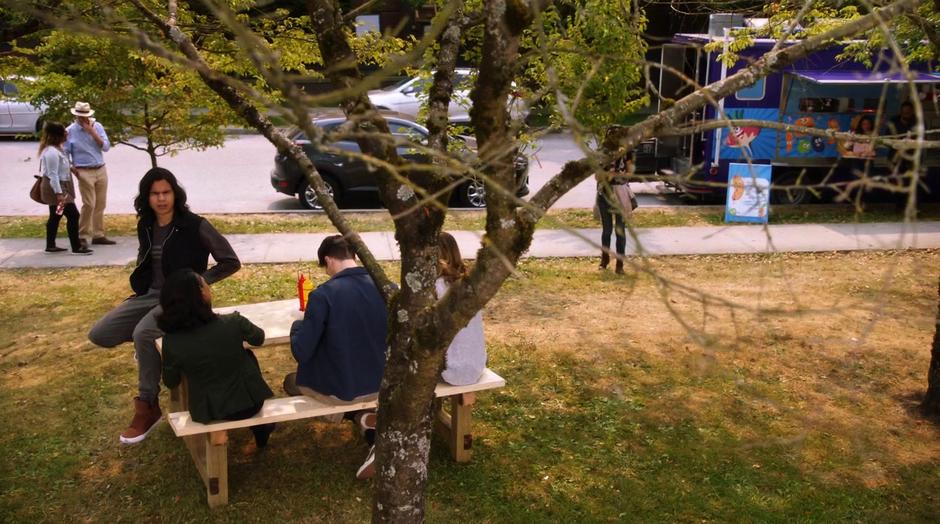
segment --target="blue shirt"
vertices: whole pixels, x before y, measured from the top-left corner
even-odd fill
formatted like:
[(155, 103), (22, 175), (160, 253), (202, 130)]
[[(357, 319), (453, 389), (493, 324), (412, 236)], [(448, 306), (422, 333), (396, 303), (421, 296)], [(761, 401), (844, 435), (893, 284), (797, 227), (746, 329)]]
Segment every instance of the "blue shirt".
[(43, 175), (49, 178), (51, 187), (54, 193), (58, 194), (65, 193), (60, 183), (70, 181), (71, 177), (68, 159), (64, 153), (54, 146), (48, 146), (43, 151), (40, 157), (40, 161)]
[(103, 152), (110, 150), (110, 142), (106, 133), (102, 125), (97, 122), (93, 123), (94, 129), (103, 141), (103, 146), (99, 148), (97, 142), (76, 122), (74, 122), (67, 127), (68, 137), (65, 146), (66, 153), (71, 157), (72, 165), (78, 168), (93, 167), (98, 167), (104, 165)]
[(378, 391), (384, 369), (387, 326), (387, 314), (385, 304), (366, 268), (356, 267), (343, 270), (311, 292), (303, 320), (294, 322), (291, 331), (291, 349), (297, 364), (297, 384), (346, 401)]

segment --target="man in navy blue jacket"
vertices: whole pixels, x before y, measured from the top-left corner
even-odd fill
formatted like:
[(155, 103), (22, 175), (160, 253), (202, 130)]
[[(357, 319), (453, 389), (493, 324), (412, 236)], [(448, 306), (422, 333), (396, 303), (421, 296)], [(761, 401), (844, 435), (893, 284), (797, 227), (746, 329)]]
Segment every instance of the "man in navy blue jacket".
[[(318, 263), (331, 278), (309, 293), (304, 319), (293, 323), (291, 330), (291, 351), (298, 364), (297, 372), (289, 374), (284, 381), (285, 392), (292, 395), (307, 395), (328, 403), (351, 403), (374, 399), (378, 392), (386, 360), (387, 312), (385, 304), (374, 282), (365, 269), (356, 264), (353, 250), (340, 234), (325, 238), (318, 250)], [(374, 429), (374, 414), (357, 413), (349, 417), (360, 421), (363, 430)], [(374, 455), (371, 449), (370, 454), (357, 476), (362, 479), (372, 475)]]

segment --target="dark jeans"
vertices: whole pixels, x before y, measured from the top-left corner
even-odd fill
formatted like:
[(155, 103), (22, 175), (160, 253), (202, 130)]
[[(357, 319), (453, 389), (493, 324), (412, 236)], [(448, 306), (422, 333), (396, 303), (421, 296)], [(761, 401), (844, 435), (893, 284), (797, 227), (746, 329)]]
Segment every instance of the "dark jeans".
[[(601, 239), (603, 247), (609, 250), (611, 241), (611, 233), (616, 232), (616, 253), (624, 256), (626, 243), (625, 225), (623, 216), (618, 209), (611, 205), (607, 196), (598, 193), (596, 202), (598, 207), (602, 226), (602, 230)], [(612, 193), (609, 198), (615, 198)]]
[[(63, 215), (67, 218), (67, 223), (66, 227), (72, 251), (78, 250), (80, 246), (79, 237), (79, 211), (74, 203), (69, 203), (65, 205)], [(62, 215), (56, 214), (57, 205), (49, 205), (49, 216), (46, 226), (46, 248), (55, 247), (56, 239), (57, 234)]]
[[(274, 428), (275, 424), (272, 423), (250, 426), (250, 429), (260, 448), (266, 445), (268, 437)], [(263, 404), (259, 404), (250, 408), (230, 414), (222, 419), (224, 420), (244, 420), (252, 417), (262, 409)]]

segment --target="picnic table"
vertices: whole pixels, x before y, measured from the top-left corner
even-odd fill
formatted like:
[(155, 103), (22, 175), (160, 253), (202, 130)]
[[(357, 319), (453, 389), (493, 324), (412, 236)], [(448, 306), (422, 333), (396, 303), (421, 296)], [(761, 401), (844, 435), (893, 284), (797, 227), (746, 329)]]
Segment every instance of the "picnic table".
[[(205, 486), (210, 508), (228, 504), (228, 473), (227, 469), (228, 431), (263, 424), (292, 421), (375, 408), (377, 403), (373, 400), (363, 402), (330, 404), (307, 396), (295, 396), (267, 399), (259, 413), (250, 418), (236, 421), (220, 421), (204, 424), (191, 420), (188, 410), (188, 395), (185, 377), (180, 385), (170, 391), (170, 413), (166, 416), (174, 434), (184, 440)], [(488, 368), (477, 383), (465, 386), (455, 386), (442, 382), (435, 388), (435, 396), (442, 401), (435, 417), (435, 430), (444, 436), (455, 462), (468, 462), (471, 458), (472, 440), (471, 425), (475, 392), (505, 387), (505, 380)], [(288, 343), (291, 324), (303, 317), (303, 312), (299, 311), (297, 299), (241, 305), (214, 309), (219, 314), (238, 312), (263, 329), (266, 335), (263, 347)]]

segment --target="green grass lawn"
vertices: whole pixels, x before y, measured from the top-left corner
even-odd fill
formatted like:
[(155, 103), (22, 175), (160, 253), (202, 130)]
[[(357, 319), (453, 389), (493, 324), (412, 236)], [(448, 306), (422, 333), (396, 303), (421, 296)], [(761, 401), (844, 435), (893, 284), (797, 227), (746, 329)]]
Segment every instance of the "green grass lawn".
[[(916, 397), (923, 391), (934, 321), (940, 251), (750, 256), (673, 257), (639, 262), (625, 278), (597, 270), (594, 259), (526, 261), (484, 312), (490, 367), (507, 379), (507, 387), (477, 396), (472, 463), (452, 464), (441, 440), (432, 449), (427, 498), (429, 522), (930, 522), (940, 512), (940, 426), (915, 415)], [(230, 434), (230, 505), (209, 511), (201, 482), (183, 444), (165, 424), (141, 445), (120, 447), (116, 437), (129, 421), (137, 373), (129, 343), (111, 351), (91, 346), (84, 337), (92, 322), (127, 294), (127, 268), (0, 271), (0, 485), (0, 522), (202, 521), (227, 522), (368, 522), (371, 483), (353, 477), (367, 450), (350, 425), (302, 421), (280, 424), (266, 450), (258, 453), (247, 430)], [(290, 265), (252, 265), (214, 286), (216, 306), (292, 297), (298, 269), (323, 277), (314, 267)], [(265, 377), (276, 392), (292, 361), (287, 346), (257, 350)], [(687, 293), (677, 284), (695, 285), (706, 297)]]
[[(205, 215), (223, 234), (319, 232), (334, 232), (335, 228), (323, 213), (286, 214), (235, 214)], [(903, 220), (903, 216), (888, 205), (871, 205), (862, 212), (848, 205), (816, 205), (812, 206), (780, 206), (773, 209), (771, 224), (896, 222)], [(717, 206), (710, 207), (641, 208), (635, 212), (633, 222), (637, 228), (724, 225), (724, 209)], [(539, 224), (538, 228), (551, 229), (601, 227), (590, 209), (552, 209)], [(0, 238), (44, 238), (46, 217), (0, 216)], [(393, 230), (393, 223), (387, 212), (347, 213), (347, 218), (358, 232)], [(445, 230), (483, 230), (485, 226), (485, 211), (450, 210), (446, 218)], [(135, 235), (136, 219), (133, 215), (110, 215), (106, 218), (108, 234), (114, 236), (131, 236)], [(940, 220), (940, 204), (923, 204), (918, 216), (918, 220)]]

